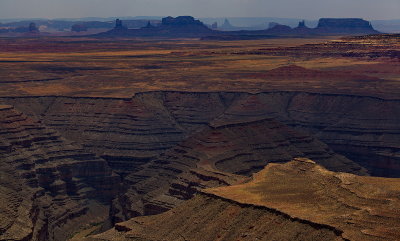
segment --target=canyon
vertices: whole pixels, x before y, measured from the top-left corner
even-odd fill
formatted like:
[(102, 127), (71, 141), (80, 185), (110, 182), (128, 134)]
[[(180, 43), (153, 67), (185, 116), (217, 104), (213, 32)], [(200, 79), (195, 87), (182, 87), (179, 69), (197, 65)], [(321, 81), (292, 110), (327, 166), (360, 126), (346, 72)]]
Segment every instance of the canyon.
[[(15, 39), (15, 43), (1, 38), (0, 61), (0, 154), (0, 204), (0, 240), (271, 240), (368, 240), (372, 235), (379, 240), (397, 240), (397, 212), (400, 170), (400, 114), (398, 54), (400, 43), (398, 35), (371, 35), (373, 36), (295, 40), (291, 39), (222, 42), (194, 40), (154, 41), (129, 41), (109, 39)], [(167, 24), (175, 24), (172, 18)]]

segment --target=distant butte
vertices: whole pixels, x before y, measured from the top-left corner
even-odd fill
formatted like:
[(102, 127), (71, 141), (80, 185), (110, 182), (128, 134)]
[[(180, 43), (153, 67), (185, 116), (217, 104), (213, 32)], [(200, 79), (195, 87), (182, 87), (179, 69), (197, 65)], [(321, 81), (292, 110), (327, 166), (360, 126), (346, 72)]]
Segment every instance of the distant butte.
[[(280, 36), (309, 36), (332, 35), (351, 35), (374, 34), (379, 32), (374, 30), (370, 23), (362, 19), (351, 18), (341, 19), (323, 18), (319, 20), (318, 28), (308, 28), (304, 21), (300, 22), (298, 27), (294, 28), (285, 25), (275, 24), (271, 27), (265, 30), (248, 31), (220, 31), (211, 29), (201, 22), (190, 16), (180, 16), (178, 17), (169, 17), (163, 18), (161, 24), (157, 26), (147, 26), (140, 29), (128, 29), (122, 25), (122, 21), (117, 19), (115, 28), (109, 31), (95, 35), (101, 37), (166, 37), (173, 38), (198, 37), (206, 39), (225, 39), (236, 38), (240, 39), (245, 38), (254, 38)], [(231, 25), (227, 19), (222, 27), (228, 30)]]
[(148, 25), (139, 29), (127, 29), (123, 24), (121, 20), (117, 19), (115, 28), (107, 32), (96, 35), (97, 36), (111, 37), (126, 36), (133, 36), (131, 37), (140, 36), (144, 36), (151, 37), (155, 36), (164, 37), (198, 37), (205, 36), (210, 34), (214, 31), (209, 28), (204, 24), (201, 21), (197, 20), (190, 16), (180, 16), (175, 18), (169, 17), (163, 18), (161, 24), (157, 26)]
[(318, 32), (325, 33), (334, 33), (347, 34), (345, 33), (352, 34), (375, 34), (379, 32), (375, 30), (374, 30), (370, 22), (367, 21), (362, 19), (354, 18), (348, 18), (344, 19), (340, 18), (321, 18), (316, 29)]

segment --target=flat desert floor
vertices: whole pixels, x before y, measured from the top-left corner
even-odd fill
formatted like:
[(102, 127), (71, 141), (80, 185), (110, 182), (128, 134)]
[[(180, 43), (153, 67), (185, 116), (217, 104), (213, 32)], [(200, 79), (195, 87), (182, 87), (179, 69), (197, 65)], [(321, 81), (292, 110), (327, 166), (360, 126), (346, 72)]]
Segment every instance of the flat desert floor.
[(400, 39), (397, 35), (386, 35), (379, 37), (351, 38), (336, 37), (307, 39), (299, 38), (234, 41), (166, 40), (67, 38), (0, 38), (0, 96), (49, 96), (130, 97), (138, 92), (171, 90), (184, 91), (239, 91), (255, 93), (265, 91), (300, 91), (339, 94), (364, 95), (386, 98), (397, 98), (400, 78), (399, 55)]

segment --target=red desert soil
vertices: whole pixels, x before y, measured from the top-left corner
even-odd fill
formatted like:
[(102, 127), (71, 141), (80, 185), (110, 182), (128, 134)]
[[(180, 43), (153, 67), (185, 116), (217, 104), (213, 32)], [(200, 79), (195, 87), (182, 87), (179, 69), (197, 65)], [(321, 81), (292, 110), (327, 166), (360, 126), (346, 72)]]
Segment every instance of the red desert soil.
[(360, 74), (354, 74), (348, 71), (324, 71), (309, 69), (300, 66), (294, 65), (288, 65), (281, 67), (277, 68), (264, 72), (266, 73), (249, 74), (248, 77), (263, 78), (267, 80), (293, 80), (297, 81), (308, 80), (318, 80), (341, 81), (378, 81), (382, 80), (378, 78)]
[(242, 91), (254, 93), (269, 91), (300, 91), (316, 93), (343, 94), (370, 96), (396, 100), (398, 96), (400, 38), (395, 35), (386, 35), (380, 38), (343, 39), (339, 40), (325, 39), (284, 39), (240, 41), (204, 41), (194, 40), (168, 41), (146, 41), (134, 39), (56, 38), (22, 38), (0, 39), (0, 96), (40, 96), (55, 95), (59, 96), (130, 97), (136, 93), (150, 91), (197, 91), (201, 92), (220, 91)]

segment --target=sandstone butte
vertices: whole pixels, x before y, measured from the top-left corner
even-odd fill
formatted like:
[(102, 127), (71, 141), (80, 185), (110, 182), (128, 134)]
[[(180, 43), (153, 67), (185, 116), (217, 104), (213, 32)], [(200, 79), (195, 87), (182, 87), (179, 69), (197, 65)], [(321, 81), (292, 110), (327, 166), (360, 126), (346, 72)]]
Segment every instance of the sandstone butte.
[(400, 239), (400, 179), (361, 176), (345, 173), (329, 171), (311, 160), (304, 158), (296, 158), (290, 162), (283, 164), (268, 164), (265, 169), (254, 175), (252, 181), (244, 184), (207, 189), (182, 205), (165, 213), (153, 216), (138, 217), (116, 225), (114, 229), (101, 234), (92, 236), (90, 240), (140, 240), (144, 241), (167, 240), (346, 240), (372, 241)]

